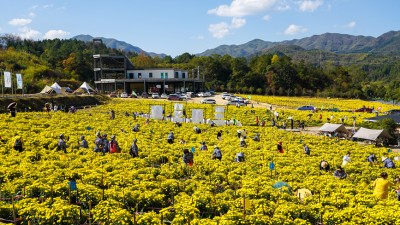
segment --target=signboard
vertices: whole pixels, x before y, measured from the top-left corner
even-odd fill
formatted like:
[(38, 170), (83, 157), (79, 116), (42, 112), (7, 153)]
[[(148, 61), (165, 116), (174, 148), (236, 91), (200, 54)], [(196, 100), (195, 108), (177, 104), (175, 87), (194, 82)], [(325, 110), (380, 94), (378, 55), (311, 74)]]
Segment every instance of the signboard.
[(115, 79), (101, 79), (101, 82), (104, 83), (115, 83)]
[(17, 85), (17, 89), (23, 89), (23, 84), (22, 75), (20, 74), (16, 74)]
[(5, 84), (4, 84), (7, 89), (7, 87), (10, 88), (12, 87), (11, 74), (10, 72), (4, 72), (4, 80)]

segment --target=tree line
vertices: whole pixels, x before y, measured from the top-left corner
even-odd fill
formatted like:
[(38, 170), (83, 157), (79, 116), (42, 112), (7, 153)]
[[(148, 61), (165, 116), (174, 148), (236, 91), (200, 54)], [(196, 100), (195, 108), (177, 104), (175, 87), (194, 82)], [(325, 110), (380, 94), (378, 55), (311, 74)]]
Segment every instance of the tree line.
[[(395, 100), (400, 100), (400, 62), (396, 58), (377, 55), (362, 56), (364, 62), (342, 65), (336, 62), (327, 61), (323, 64), (298, 57), (294, 60), (288, 55), (281, 53), (272, 53), (256, 54), (248, 58), (241, 57), (237, 58), (227, 55), (198, 56), (188, 53), (184, 53), (173, 58), (169, 56), (163, 57), (151, 57), (144, 53), (124, 53), (120, 51), (102, 46), (102, 54), (126, 54), (137, 68), (143, 69), (150, 68), (171, 68), (189, 70), (189, 77), (197, 77), (198, 69), (201, 78), (205, 77), (207, 89), (217, 91), (225, 91), (241, 93), (292, 96), (310, 96), (356, 98), (381, 98)], [(0, 51), (0, 69), (24, 73), (24, 83), (28, 85), (28, 92), (36, 92), (53, 81), (85, 81), (93, 83), (93, 43), (74, 40), (62, 40), (58, 39), (37, 41), (23, 40), (18, 37), (6, 34), (2, 38), (3, 47)], [(353, 56), (346, 55), (346, 61), (350, 57), (356, 57), (361, 58), (360, 54)]]

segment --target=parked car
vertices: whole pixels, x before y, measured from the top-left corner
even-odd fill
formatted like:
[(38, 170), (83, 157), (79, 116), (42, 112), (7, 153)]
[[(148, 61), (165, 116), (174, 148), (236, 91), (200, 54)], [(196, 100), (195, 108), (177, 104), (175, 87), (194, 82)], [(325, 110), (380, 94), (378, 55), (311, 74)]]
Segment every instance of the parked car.
[(201, 92), (197, 93), (197, 96), (200, 97), (204, 97), (204, 92)]
[(245, 102), (236, 100), (232, 100), (230, 101), (229, 101), (225, 104), (228, 105), (238, 105), (239, 103), (239, 106), (246, 106), (247, 104)]
[(161, 96), (157, 93), (152, 93), (152, 98), (155, 99), (159, 99), (160, 97)]
[(231, 96), (230, 94), (226, 93), (224, 94), (222, 94), (222, 99), (225, 99)]
[(209, 97), (213, 95), (209, 92), (204, 92), (203, 95), (203, 97)]
[(120, 96), (122, 98), (127, 98), (128, 96), (129, 95), (125, 92), (122, 92)]
[(164, 93), (162, 94), (161, 94), (160, 98), (163, 99), (168, 99), (168, 95)]
[(304, 106), (300, 106), (302, 107), (297, 108), (297, 110), (311, 110), (311, 111), (315, 110), (315, 107), (314, 106), (306, 105)]
[(375, 110), (373, 108), (363, 107), (362, 108), (356, 109), (355, 112), (364, 112), (371, 113)]
[(109, 97), (114, 98), (118, 97), (118, 96), (115, 92), (111, 92), (109, 95)]
[(204, 99), (200, 102), (203, 104), (216, 104), (216, 103), (215, 99)]
[(142, 94), (142, 98), (148, 98), (148, 93), (147, 92), (143, 92)]
[(180, 101), (183, 99), (178, 95), (174, 94), (170, 94), (168, 97), (168, 100)]

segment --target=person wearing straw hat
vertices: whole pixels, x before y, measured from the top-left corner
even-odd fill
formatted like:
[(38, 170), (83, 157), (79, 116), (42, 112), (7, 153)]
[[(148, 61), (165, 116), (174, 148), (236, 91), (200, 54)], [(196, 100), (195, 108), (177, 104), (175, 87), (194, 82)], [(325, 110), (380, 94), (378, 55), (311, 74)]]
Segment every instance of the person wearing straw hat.
[(387, 168), (395, 168), (395, 164), (394, 163), (391, 159), (385, 156), (382, 157), (382, 162), (384, 163), (384, 167)]
[(320, 163), (320, 170), (325, 170), (323, 171), (328, 172), (330, 170), (330, 166), (328, 162), (324, 160), (323, 159)]

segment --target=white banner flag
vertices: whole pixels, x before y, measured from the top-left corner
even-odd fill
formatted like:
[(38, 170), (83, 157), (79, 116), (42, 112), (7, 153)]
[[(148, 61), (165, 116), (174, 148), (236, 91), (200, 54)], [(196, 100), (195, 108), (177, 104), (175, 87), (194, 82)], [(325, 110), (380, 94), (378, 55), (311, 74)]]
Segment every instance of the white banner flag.
[(20, 74), (16, 74), (17, 85), (17, 89), (23, 89), (23, 84), (22, 75)]
[(11, 78), (11, 73), (9, 72), (4, 72), (4, 77), (5, 85), (4, 83), (5, 87), (11, 88), (12, 87)]

